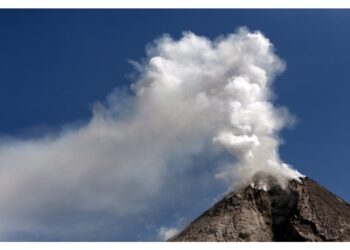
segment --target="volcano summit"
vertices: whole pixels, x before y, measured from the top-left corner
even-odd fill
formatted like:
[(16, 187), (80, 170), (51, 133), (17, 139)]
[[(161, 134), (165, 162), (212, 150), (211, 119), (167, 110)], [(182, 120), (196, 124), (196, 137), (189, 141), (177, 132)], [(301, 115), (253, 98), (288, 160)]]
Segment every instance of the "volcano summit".
[(350, 205), (308, 177), (303, 178), (299, 181), (295, 180), (291, 180), (286, 188), (281, 188), (271, 176), (269, 182), (270, 186), (268, 189), (259, 187), (254, 184), (242, 189), (228, 194), (220, 201), (196, 219), (190, 225), (177, 235), (170, 239), (170, 241), (350, 241)]

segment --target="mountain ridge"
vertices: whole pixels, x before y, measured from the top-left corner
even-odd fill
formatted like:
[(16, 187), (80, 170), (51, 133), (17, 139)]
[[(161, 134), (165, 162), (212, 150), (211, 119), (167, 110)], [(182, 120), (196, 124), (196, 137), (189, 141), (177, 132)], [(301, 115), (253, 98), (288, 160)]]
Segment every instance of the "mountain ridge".
[(171, 241), (350, 241), (350, 205), (345, 201), (308, 177), (301, 178), (300, 182), (296, 180), (290, 180), (286, 188), (281, 188), (272, 176), (269, 181), (270, 188), (266, 190), (251, 185), (242, 189), (230, 192), (221, 200), (212, 207), (203, 213), (178, 234), (168, 240)]

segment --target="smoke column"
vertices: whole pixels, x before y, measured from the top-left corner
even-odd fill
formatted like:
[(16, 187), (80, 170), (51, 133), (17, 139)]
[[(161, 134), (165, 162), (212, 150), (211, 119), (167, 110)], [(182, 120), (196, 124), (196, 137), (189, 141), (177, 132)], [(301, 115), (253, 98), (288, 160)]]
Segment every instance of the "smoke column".
[[(275, 55), (271, 42), (259, 32), (250, 32), (243, 28), (235, 33), (220, 37), (213, 41), (186, 31), (180, 40), (174, 40), (167, 34), (154, 41), (146, 50), (147, 56), (141, 63), (133, 62), (140, 75), (137, 81), (131, 87), (133, 94), (117, 89), (110, 94), (105, 103), (96, 103), (91, 120), (86, 124), (77, 128), (64, 129), (55, 135), (48, 135), (38, 139), (5, 139), (0, 145), (0, 234), (3, 239), (13, 239), (13, 233), (45, 230), (64, 239), (78, 237), (75, 233), (87, 228), (92, 231), (100, 224), (86, 215), (109, 214), (114, 220), (138, 213), (153, 206), (155, 200), (159, 199), (173, 180), (175, 174), (183, 178), (176, 180), (179, 186), (194, 167), (190, 164), (193, 157), (202, 153), (211, 154), (226, 151), (232, 155), (232, 162), (209, 178), (223, 178), (237, 185), (246, 185), (252, 182), (256, 173), (265, 172), (275, 176), (282, 185), (289, 179), (298, 179), (302, 175), (280, 160), (278, 152), (280, 141), (278, 134), (281, 129), (292, 123), (293, 119), (285, 108), (273, 106), (272, 84), (276, 75), (284, 71), (284, 63)], [(56, 217), (65, 218), (62, 222), (54, 221)]]
[[(148, 95), (153, 95), (152, 100), (163, 98), (158, 105), (164, 105), (170, 101), (175, 103), (174, 107), (169, 110), (171, 116), (182, 120), (181, 113), (173, 115), (172, 111), (181, 112), (193, 109), (191, 125), (195, 128), (199, 122), (206, 123), (208, 133), (213, 133), (213, 141), (225, 147), (238, 161), (230, 170), (217, 174), (222, 177), (237, 177), (236, 180), (245, 184), (251, 180), (256, 173), (263, 172), (273, 175), (283, 184), (286, 180), (301, 177), (299, 173), (280, 160), (278, 153), (279, 140), (278, 133), (282, 128), (294, 121), (285, 107), (275, 108), (271, 101), (273, 97), (271, 86), (274, 77), (284, 69), (284, 63), (274, 54), (272, 44), (260, 32), (250, 33), (243, 28), (237, 33), (212, 41), (186, 32), (180, 41), (174, 41), (169, 37), (165, 37), (157, 41), (155, 47), (148, 51), (149, 62), (141, 68), (145, 71), (143, 76), (136, 86), (136, 92), (140, 99)], [(187, 103), (187, 107), (177, 108)], [(198, 114), (200, 120), (195, 119)]]

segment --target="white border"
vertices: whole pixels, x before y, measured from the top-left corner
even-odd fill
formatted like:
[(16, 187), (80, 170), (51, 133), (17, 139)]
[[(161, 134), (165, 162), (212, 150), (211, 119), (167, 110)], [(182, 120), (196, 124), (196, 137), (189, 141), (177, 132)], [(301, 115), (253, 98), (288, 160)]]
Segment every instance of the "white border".
[(161, 250), (168, 249), (172, 250), (187, 249), (214, 250), (212, 249), (227, 250), (237, 249), (242, 250), (268, 250), (305, 249), (311, 250), (309, 249), (325, 250), (334, 249), (349, 250), (350, 243), (301, 243), (227, 243), (179, 243), (175, 242), (171, 243), (162, 243), (158, 242), (154, 243), (147, 242), (125, 243), (111, 243), (107, 242), (99, 243), (86, 242), (82, 243), (68, 243), (64, 242), (60, 243), (29, 243), (25, 242), (23, 243), (0, 243), (1, 249), (12, 250), (24, 249), (47, 250), (67, 250), (72, 249), (97, 250), (117, 250), (115, 249), (130, 250), (138, 249), (147, 250)]
[[(139, 8), (153, 9), (166, 8), (199, 8), (203, 9), (216, 8), (282, 8), (350, 8), (350, 1), (340, 0), (257, 0), (5, 0), (0, 0), (0, 8), (84, 8), (88, 9), (93, 8), (128, 8), (132, 9)], [(347, 250), (350, 249), (350, 243), (251, 243), (162, 243), (158, 242), (150, 243), (139, 242), (129, 243), (112, 243), (102, 242), (104, 243), (89, 242), (75, 243), (57, 242), (47, 243), (18, 242), (14, 243), (0, 243), (0, 248), (8, 250), (28, 249), (43, 250), (81, 249), (88, 250), (100, 249), (107, 250), (123, 249), (124, 250), (134, 249), (153, 250), (173, 249), (175, 250), (188, 248), (206, 250), (219, 249), (230, 250), (237, 248), (243, 250), (270, 249), (268, 250), (304, 249), (317, 248), (318, 250), (341, 249)]]
[(0, 8), (206, 8), (204, 9), (211, 8), (350, 8), (350, 1), (342, 0), (0, 0)]

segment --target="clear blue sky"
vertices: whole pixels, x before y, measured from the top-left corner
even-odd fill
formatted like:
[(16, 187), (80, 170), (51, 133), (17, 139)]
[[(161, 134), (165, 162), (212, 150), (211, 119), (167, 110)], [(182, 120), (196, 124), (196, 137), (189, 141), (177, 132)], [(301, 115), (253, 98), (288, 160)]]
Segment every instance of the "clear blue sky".
[(144, 56), (145, 45), (165, 32), (176, 38), (180, 37), (182, 31), (189, 30), (197, 34), (213, 38), (221, 34), (232, 33), (238, 26), (246, 26), (252, 30), (260, 30), (269, 38), (276, 48), (276, 52), (287, 64), (287, 70), (276, 80), (275, 91), (278, 97), (275, 103), (288, 107), (290, 111), (298, 117), (299, 122), (294, 129), (283, 131), (282, 135), (286, 143), (281, 148), (281, 157), (300, 171), (326, 187), (346, 200), (350, 201), (349, 179), (350, 173), (350, 118), (348, 110), (350, 106), (350, 82), (349, 78), (350, 66), (350, 10), (344, 10), (0, 10), (0, 112), (1, 116), (0, 134), (25, 137), (36, 136), (56, 129), (68, 123), (87, 120), (91, 115), (91, 105), (98, 100), (102, 101), (117, 86), (128, 86), (133, 68), (127, 61), (131, 59), (138, 60)]

